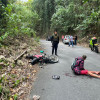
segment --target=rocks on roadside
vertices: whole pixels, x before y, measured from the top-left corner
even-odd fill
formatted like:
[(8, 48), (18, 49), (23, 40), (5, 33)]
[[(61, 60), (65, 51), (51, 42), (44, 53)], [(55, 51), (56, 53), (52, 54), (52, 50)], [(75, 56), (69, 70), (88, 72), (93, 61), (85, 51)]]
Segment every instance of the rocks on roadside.
[[(26, 100), (27, 96), (28, 95), (30, 91), (32, 86), (32, 82), (36, 80), (36, 78), (35, 74), (36, 74), (38, 69), (35, 65), (33, 66), (28, 63), (28, 60), (25, 59), (26, 55), (25, 53), (21, 58), (17, 60), (17, 65), (14, 61), (15, 58), (19, 55), (25, 50), (28, 50), (27, 54), (28, 53), (29, 55), (29, 53), (33, 54), (37, 54), (37, 52), (41, 49), (37, 47), (39, 47), (36, 42), (35, 42), (31, 39), (30, 39), (28, 38), (23, 40), (17, 39), (13, 41), (10, 42), (14, 42), (9, 45), (10, 46), (3, 47), (1, 48), (0, 53), (1, 66), (7, 66), (5, 67), (1, 70), (1, 75), (6, 77), (7, 79), (7, 81), (5, 81), (8, 86), (9, 84), (10, 92), (12, 96), (17, 93), (18, 95), (18, 100)], [(9, 98), (12, 99), (13, 99), (13, 97)], [(3, 73), (7, 72), (6, 73), (6, 74)], [(37, 98), (36, 100), (38, 100)], [(31, 43), (30, 41), (31, 40)]]
[(38, 95), (34, 95), (33, 98), (33, 100), (39, 100), (40, 98), (40, 96)]
[(17, 63), (18, 65), (23, 66), (25, 65), (23, 61), (22, 60), (18, 60)]
[(5, 56), (1, 55), (0, 54), (0, 59), (5, 59)]
[(14, 59), (13, 61), (14, 58), (10, 57), (11, 58), (6, 58), (7, 61), (13, 63), (14, 63)]
[(0, 66), (5, 67), (6, 65), (4, 62), (0, 62)]
[(12, 69), (11, 66), (8, 66), (7, 72), (8, 71), (9, 73)]
[(23, 43), (20, 47), (20, 48), (25, 49), (27, 48), (27, 44), (25, 43)]

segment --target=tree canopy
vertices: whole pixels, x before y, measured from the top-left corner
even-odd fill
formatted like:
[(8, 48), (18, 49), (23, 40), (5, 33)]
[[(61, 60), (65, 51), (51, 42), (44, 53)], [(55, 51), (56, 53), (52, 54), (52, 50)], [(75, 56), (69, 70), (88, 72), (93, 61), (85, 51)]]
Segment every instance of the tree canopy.
[(59, 33), (62, 34), (79, 34), (79, 36), (84, 36), (89, 34), (93, 34), (100, 35), (100, 0), (28, 0), (28, 2), (22, 2), (19, 0), (0, 0), (0, 41), (4, 40), (6, 37), (11, 36), (15, 37), (17, 36), (26, 34), (30, 36), (34, 36), (39, 35), (43, 36), (45, 34), (47, 35), (52, 33), (52, 32), (55, 28), (58, 29)]
[(56, 28), (58, 29), (60, 33), (62, 33), (66, 34), (70, 32), (70, 33), (74, 34), (78, 33), (82, 35), (83, 36), (87, 34), (96, 34), (100, 35), (100, 28), (99, 30), (100, 22), (100, 1), (98, 0), (34, 0), (32, 6), (37, 9), (35, 9), (39, 15), (41, 19), (41, 22), (39, 26), (41, 33), (45, 34), (43, 33), (49, 33), (52, 29)]
[(11, 37), (15, 37), (21, 35), (36, 36), (35, 26), (36, 26), (39, 20), (39, 15), (35, 12), (37, 11), (32, 10), (31, 7), (30, 1), (26, 3), (20, 2), (22, 1), (13, 0), (9, 0), (9, 3), (8, 0), (3, 0), (1, 1), (0, 2), (0, 24), (1, 22), (0, 27), (0, 41), (2, 41), (6, 38), (10, 36)]

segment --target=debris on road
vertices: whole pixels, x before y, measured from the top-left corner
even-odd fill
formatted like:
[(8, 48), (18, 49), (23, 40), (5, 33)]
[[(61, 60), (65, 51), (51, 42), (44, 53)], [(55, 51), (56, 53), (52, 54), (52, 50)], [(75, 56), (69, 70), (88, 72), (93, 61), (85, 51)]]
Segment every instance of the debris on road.
[(38, 95), (34, 95), (33, 98), (33, 100), (39, 100), (40, 98), (40, 96)]
[(57, 75), (53, 75), (52, 78), (53, 79), (59, 80), (60, 78), (61, 77)]

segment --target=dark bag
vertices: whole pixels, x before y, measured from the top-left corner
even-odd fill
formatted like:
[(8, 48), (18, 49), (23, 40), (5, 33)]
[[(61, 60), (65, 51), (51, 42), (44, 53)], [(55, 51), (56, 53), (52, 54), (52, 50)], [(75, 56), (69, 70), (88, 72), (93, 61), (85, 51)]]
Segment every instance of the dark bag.
[[(76, 58), (74, 62), (72, 63), (71, 67), (72, 71), (75, 67), (80, 66), (81, 61), (84, 61), (81, 59)], [(78, 64), (77, 66), (75, 65)]]

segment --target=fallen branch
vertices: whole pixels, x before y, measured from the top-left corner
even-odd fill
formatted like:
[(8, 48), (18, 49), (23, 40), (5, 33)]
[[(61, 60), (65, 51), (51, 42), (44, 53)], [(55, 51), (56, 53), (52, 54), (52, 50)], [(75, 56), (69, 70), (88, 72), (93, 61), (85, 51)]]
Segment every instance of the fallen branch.
[(24, 52), (17, 57), (14, 61), (16, 63), (18, 59), (20, 59), (26, 52), (27, 54), (27, 50), (24, 51)]

